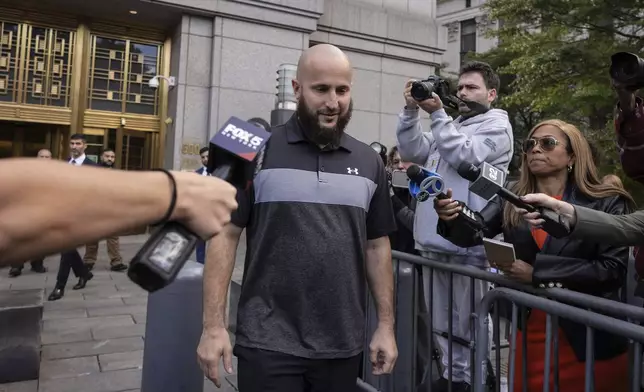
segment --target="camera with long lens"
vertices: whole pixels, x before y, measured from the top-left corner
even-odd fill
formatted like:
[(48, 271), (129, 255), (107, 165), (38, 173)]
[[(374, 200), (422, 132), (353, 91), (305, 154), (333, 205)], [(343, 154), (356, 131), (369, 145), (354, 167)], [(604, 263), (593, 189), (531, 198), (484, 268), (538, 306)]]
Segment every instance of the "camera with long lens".
[(625, 52), (619, 52), (611, 55), (611, 64), (609, 72), (612, 79), (622, 87), (628, 90), (635, 91), (641, 88), (644, 88), (644, 60), (633, 53)]
[(433, 93), (436, 93), (443, 102), (447, 99), (443, 99), (449, 96), (450, 92), (449, 82), (435, 75), (431, 75), (427, 79), (413, 82), (411, 88), (411, 96), (418, 102), (431, 98)]

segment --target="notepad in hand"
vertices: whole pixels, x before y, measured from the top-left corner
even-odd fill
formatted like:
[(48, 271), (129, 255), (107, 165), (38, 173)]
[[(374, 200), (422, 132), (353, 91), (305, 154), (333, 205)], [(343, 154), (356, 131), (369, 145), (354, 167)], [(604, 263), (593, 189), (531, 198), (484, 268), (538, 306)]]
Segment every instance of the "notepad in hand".
[(494, 239), (484, 238), (483, 241), (487, 258), (490, 263), (500, 267), (507, 267), (513, 264), (516, 258), (514, 247), (512, 244)]

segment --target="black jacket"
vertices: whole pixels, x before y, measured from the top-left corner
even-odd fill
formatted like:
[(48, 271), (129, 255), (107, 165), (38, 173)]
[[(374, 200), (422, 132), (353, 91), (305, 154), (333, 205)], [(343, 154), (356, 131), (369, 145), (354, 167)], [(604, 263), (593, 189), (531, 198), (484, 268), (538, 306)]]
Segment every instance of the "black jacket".
[(391, 198), (393, 208), (396, 218), (397, 230), (389, 235), (392, 250), (396, 250), (402, 252), (419, 255), (418, 251), (415, 248), (415, 242), (413, 234), (413, 229), (415, 213), (416, 200), (412, 197), (407, 189), (398, 188), (394, 188), (394, 194)]
[[(523, 221), (517, 227), (502, 227), (503, 203), (497, 196), (479, 213), (486, 227), (480, 232), (467, 231), (449, 222), (439, 221), (437, 230), (439, 234), (456, 245), (464, 248), (482, 244), (482, 237), (492, 238), (502, 232), (505, 241), (514, 245), (517, 258), (533, 265), (533, 286), (538, 287), (548, 287), (554, 285), (600, 297), (620, 301), (620, 288), (624, 285), (629, 256), (629, 248), (605, 245), (597, 242), (567, 237), (559, 239), (548, 237), (542, 249), (539, 249), (533, 238), (529, 225)], [(615, 197), (594, 200), (583, 194), (574, 187), (568, 187), (562, 200), (575, 204), (617, 215), (627, 213), (629, 209), (628, 204), (623, 198)], [(600, 360), (610, 359), (627, 351), (627, 340), (598, 330), (595, 333), (595, 359)], [(585, 361), (585, 349), (586, 327), (562, 318), (559, 324), (579, 360)]]

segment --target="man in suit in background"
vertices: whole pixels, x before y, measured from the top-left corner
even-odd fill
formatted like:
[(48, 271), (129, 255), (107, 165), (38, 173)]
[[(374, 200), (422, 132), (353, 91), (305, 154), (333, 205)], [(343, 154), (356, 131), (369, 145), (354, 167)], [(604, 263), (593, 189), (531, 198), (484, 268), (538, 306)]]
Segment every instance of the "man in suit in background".
[[(202, 167), (196, 170), (195, 173), (204, 176), (208, 176), (207, 168), (209, 153), (209, 147), (204, 147), (200, 149), (200, 158), (201, 156)], [(202, 240), (198, 240), (196, 248), (196, 257), (198, 263), (204, 264), (205, 260), (205, 253), (206, 243)]]
[[(62, 253), (57, 278), (56, 284), (48, 299), (52, 301), (58, 300), (64, 296), (65, 287), (71, 270), (73, 270), (75, 275), (79, 278), (78, 283), (72, 288), (75, 290), (82, 289), (86, 286), (87, 282), (93, 278), (93, 274), (88, 269), (76, 248)], [(96, 163), (86, 157), (85, 151), (87, 147), (86, 137), (82, 134), (73, 134), (70, 138), (70, 152), (71, 156), (67, 163), (76, 166), (86, 165), (91, 166), (96, 166)], [(92, 199), (86, 202), (91, 203)], [(82, 221), (78, 223), (82, 226)]]
[[(120, 251), (119, 236), (114, 236), (106, 238), (107, 250), (110, 261), (110, 271), (119, 272), (127, 270), (127, 266), (123, 263)], [(98, 246), (98, 242), (94, 242), (86, 245), (86, 251), (83, 259), (85, 264), (89, 271), (92, 270), (97, 260)], [(110, 169), (114, 169), (115, 157), (115, 151), (108, 148), (103, 151), (100, 158), (99, 166)]]
[(195, 172), (200, 175), (206, 176), (210, 174), (207, 173), (207, 168), (209, 153), (209, 147), (204, 147), (200, 149), (200, 156), (202, 165), (203, 166), (195, 171)]
[[(38, 273), (44, 273), (48, 271), (44, 266), (44, 258), (39, 259), (35, 259), (30, 262), (32, 271)], [(24, 263), (18, 263), (11, 266), (9, 273), (9, 277), (16, 277), (22, 274)], [(37, 154), (37, 158), (41, 159), (45, 159), (52, 160), (52, 154), (50, 150), (46, 149), (40, 149)]]

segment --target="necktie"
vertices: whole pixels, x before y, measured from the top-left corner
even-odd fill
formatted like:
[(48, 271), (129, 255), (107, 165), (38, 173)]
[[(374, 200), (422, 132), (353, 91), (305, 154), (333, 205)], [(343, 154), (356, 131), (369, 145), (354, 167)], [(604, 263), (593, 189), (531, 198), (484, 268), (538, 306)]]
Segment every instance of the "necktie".
[(76, 161), (74, 160), (72, 160), (71, 163), (72, 165), (76, 165)]

